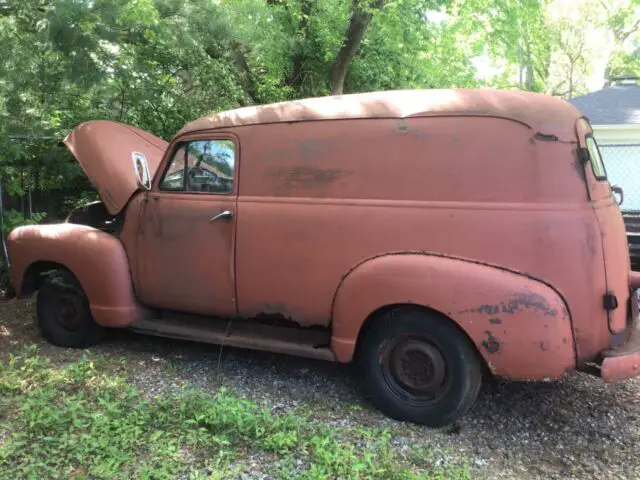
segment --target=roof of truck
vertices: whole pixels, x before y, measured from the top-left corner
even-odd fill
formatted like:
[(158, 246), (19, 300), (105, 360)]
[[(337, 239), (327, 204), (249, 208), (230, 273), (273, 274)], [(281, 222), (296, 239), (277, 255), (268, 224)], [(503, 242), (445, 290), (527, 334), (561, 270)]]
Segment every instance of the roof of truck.
[(563, 100), (545, 95), (527, 92), (485, 89), (432, 89), (428, 90), (399, 90), (312, 98), (258, 106), (247, 107), (218, 113), (200, 118), (185, 125), (177, 135), (198, 131), (248, 125), (312, 121), (346, 119), (399, 118), (434, 116), (481, 116), (507, 118), (527, 125), (538, 132), (546, 134), (554, 134), (561, 138), (565, 137), (575, 138), (575, 121), (581, 115), (576, 108)]

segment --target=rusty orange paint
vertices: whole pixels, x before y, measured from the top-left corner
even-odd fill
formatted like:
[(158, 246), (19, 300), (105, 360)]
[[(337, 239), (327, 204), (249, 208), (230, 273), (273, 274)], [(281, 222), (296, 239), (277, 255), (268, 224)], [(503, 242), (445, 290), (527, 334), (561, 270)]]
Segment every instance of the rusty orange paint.
[(126, 255), (119, 239), (87, 226), (68, 223), (36, 226), (25, 226), (14, 230), (9, 237), (12, 281), (19, 289), (23, 284), (24, 276), (30, 266), (37, 266), (38, 262), (58, 264), (70, 270), (80, 282), (88, 297), (93, 315), (97, 323), (111, 327), (124, 327), (137, 319), (148, 317), (149, 312), (139, 304), (134, 294)]
[(115, 214), (121, 211), (138, 188), (135, 177), (131, 172), (133, 167), (132, 152), (139, 152), (145, 155), (151, 177), (154, 174), (167, 147), (167, 142), (149, 133), (131, 126), (112, 121), (96, 120), (82, 123), (63, 140), (65, 144), (76, 158), (89, 178), (93, 182), (109, 212)]
[(640, 352), (634, 352), (627, 356), (621, 357), (605, 358), (602, 364), (601, 371), (601, 377), (606, 382), (617, 382), (637, 376), (640, 372)]
[(386, 306), (405, 302), (423, 305), (443, 314), (442, 320), (452, 319), (472, 338), (493, 373), (505, 378), (534, 380), (559, 377), (576, 364), (570, 315), (561, 296), (550, 287), (538, 280), (526, 275), (466, 259), (423, 253), (399, 253), (374, 257), (357, 266), (342, 282), (335, 300), (333, 315), (333, 348), (340, 361), (351, 360), (360, 325), (354, 318), (365, 319), (372, 312)]
[[(630, 292), (640, 286), (637, 274), (630, 271), (624, 224), (607, 181), (596, 178), (583, 149), (591, 128), (572, 105), (551, 97), (529, 93), (480, 90), (383, 92), (303, 100), (220, 113), (188, 123), (169, 144), (110, 122), (78, 127), (67, 142), (97, 187), (111, 213), (123, 215), (124, 225), (117, 239), (83, 226), (20, 228), (8, 238), (13, 277), (18, 286), (32, 263), (51, 260), (70, 267), (84, 285), (99, 324), (126, 326), (150, 310), (172, 311), (227, 318), (277, 317), (303, 327), (318, 326), (329, 329), (332, 354), (339, 362), (353, 359), (362, 325), (376, 312), (393, 305), (414, 304), (438, 313), (444, 321), (455, 322), (495, 374), (510, 379), (538, 380), (558, 377), (589, 362), (602, 362), (602, 375), (619, 379), (633, 370), (636, 352), (603, 361), (603, 354), (631, 325)], [(162, 191), (159, 183), (176, 151), (187, 141), (225, 139), (234, 143), (232, 189), (224, 194)], [(129, 152), (143, 148), (155, 176), (149, 192), (137, 189)], [(107, 259), (113, 263), (100, 278), (85, 280)], [(617, 299), (616, 308), (604, 308), (606, 294)], [(56, 228), (67, 228), (69, 233), (55, 237)], [(98, 130), (104, 134), (99, 142), (93, 136)]]

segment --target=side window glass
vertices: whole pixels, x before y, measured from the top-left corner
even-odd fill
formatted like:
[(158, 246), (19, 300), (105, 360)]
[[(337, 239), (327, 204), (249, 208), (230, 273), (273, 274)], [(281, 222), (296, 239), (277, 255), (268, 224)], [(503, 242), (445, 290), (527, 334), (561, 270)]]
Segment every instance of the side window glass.
[(232, 191), (235, 166), (235, 146), (233, 141), (220, 139), (214, 140), (198, 140), (189, 142), (182, 145), (176, 151), (160, 183), (160, 190), (221, 194), (227, 194)]
[(594, 175), (597, 180), (606, 180), (607, 178), (605, 167), (600, 153), (599, 149), (595, 140), (592, 136), (587, 136), (585, 139), (590, 161)]
[(160, 190), (167, 191), (184, 191), (185, 157), (186, 145), (182, 145), (175, 152), (164, 175), (160, 184)]
[(234, 144), (231, 140), (197, 140), (189, 143), (188, 151), (188, 171), (186, 183), (187, 191), (226, 194), (232, 192), (235, 159)]

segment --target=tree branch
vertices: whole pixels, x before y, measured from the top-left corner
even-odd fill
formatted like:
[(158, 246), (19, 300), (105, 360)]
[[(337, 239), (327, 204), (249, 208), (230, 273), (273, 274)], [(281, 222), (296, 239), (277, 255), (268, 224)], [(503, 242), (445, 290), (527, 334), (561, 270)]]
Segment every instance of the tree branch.
[(298, 28), (300, 36), (297, 47), (292, 59), (292, 66), (291, 71), (286, 80), (286, 83), (300, 90), (303, 84), (304, 77), (303, 74), (303, 70), (306, 59), (306, 54), (304, 47), (308, 39), (309, 25), (309, 21), (316, 3), (315, 0), (303, 0), (301, 7), (301, 19)]
[(377, 0), (369, 4), (367, 8), (363, 8), (359, 0), (353, 0), (351, 14), (345, 38), (332, 66), (330, 79), (332, 94), (337, 95), (342, 94), (344, 89), (344, 82), (349, 69), (363, 38), (367, 28), (373, 16), (373, 10), (382, 8), (385, 0)]

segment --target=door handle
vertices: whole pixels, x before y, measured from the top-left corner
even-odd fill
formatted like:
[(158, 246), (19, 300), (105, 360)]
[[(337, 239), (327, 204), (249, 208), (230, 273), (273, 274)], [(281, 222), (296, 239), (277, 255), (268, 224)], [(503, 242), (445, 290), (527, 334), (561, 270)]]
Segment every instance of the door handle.
[(209, 221), (209, 223), (213, 223), (215, 221), (219, 219), (231, 219), (233, 216), (233, 212), (230, 210), (225, 210), (212, 217)]

